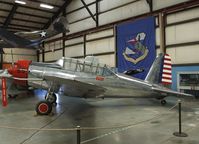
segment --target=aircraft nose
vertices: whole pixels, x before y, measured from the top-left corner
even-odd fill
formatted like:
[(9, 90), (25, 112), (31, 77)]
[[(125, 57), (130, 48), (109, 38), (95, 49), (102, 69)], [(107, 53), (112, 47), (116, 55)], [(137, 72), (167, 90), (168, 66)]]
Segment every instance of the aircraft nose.
[(8, 73), (11, 74), (14, 78), (18, 78), (13, 81), (16, 83), (16, 84), (26, 86), (27, 84), (27, 80), (20, 80), (20, 78), (28, 78), (28, 72), (29, 66), (31, 63), (31, 61), (27, 60), (20, 60), (16, 62), (12, 67), (8, 69)]

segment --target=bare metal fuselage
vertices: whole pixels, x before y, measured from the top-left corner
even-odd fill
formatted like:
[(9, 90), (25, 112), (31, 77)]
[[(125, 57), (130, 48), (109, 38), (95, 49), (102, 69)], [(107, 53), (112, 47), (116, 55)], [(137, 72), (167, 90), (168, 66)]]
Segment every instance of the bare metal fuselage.
[(142, 98), (161, 98), (160, 94), (152, 91), (151, 89), (152, 85), (142, 80), (141, 80), (121, 74), (116, 74), (104, 76), (100, 76), (95, 73), (91, 72), (80, 71), (76, 71), (69, 69), (64, 69), (58, 66), (48, 65), (43, 65), (36, 63), (32, 63), (29, 68), (29, 78), (35, 77), (43, 79), (42, 81), (28, 81), (29, 85), (37, 88), (48, 89), (52, 87), (53, 91), (57, 92), (61, 88), (65, 95), (69, 96), (73, 96), (89, 98), (100, 97), (104, 98), (108, 97), (117, 98), (133, 97)]

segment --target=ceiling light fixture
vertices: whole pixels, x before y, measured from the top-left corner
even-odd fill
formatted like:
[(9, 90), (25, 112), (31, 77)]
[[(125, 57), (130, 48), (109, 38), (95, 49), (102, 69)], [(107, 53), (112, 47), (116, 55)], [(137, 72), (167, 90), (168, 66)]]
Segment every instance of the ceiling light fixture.
[(15, 4), (16, 3), (24, 5), (26, 4), (26, 2), (18, 0), (15, 0)]
[(50, 5), (44, 4), (40, 4), (40, 7), (49, 9), (53, 9), (54, 7)]

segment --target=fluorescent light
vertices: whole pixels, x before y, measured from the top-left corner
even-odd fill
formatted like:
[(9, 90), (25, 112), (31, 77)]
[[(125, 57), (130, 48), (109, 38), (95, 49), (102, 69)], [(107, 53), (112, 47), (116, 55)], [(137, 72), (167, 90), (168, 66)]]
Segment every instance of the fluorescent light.
[(40, 8), (41, 7), (49, 9), (53, 9), (54, 7), (50, 5), (44, 4), (40, 4)]
[(25, 5), (26, 3), (26, 2), (18, 0), (15, 0), (15, 3), (21, 4)]

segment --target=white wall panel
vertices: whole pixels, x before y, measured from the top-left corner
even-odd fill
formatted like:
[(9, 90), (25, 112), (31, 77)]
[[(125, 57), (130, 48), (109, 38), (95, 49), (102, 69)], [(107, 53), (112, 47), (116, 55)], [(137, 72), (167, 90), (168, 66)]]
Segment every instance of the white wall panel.
[(171, 48), (167, 49), (167, 53), (171, 55), (172, 59), (172, 63), (175, 64), (184, 64), (199, 63), (198, 52), (199, 54), (199, 45), (193, 45), (191, 46), (187, 46), (181, 47)]
[(57, 60), (61, 58), (62, 58), (62, 50), (57, 50), (59, 51), (49, 52), (45, 53), (45, 61), (52, 61)]
[(94, 39), (102, 37), (109, 36), (114, 34), (113, 29), (110, 29), (106, 30), (94, 33), (90, 34), (89, 33), (86, 37), (86, 40)]
[(69, 47), (66, 47), (65, 50), (65, 56), (68, 57), (83, 56), (84, 55), (83, 46), (82, 44), (73, 46)]
[(198, 41), (199, 39), (199, 34), (198, 36), (199, 30), (199, 21), (195, 22), (194, 22), (182, 24), (174, 26), (168, 27), (166, 29), (166, 42), (167, 46), (169, 44), (175, 44), (189, 42)]
[(116, 21), (124, 19), (138, 15), (148, 12), (149, 12), (149, 8), (146, 2), (147, 1), (138, 1), (140, 2), (133, 3), (117, 9), (104, 13), (99, 15), (99, 21), (100, 25), (102, 25)]
[[(83, 6), (82, 2), (79, 0), (72, 0), (72, 1), (68, 7), (67, 6), (66, 12), (69, 12)], [(84, 0), (86, 4), (88, 4), (95, 1), (96, 0)]]
[(155, 10), (159, 9), (173, 5), (184, 2), (188, 1), (190, 0), (153, 0), (153, 9)]
[(42, 54), (39, 54), (39, 61), (42, 62)]
[[(80, 19), (82, 19), (90, 16), (90, 15), (86, 8), (84, 8), (82, 9), (67, 15), (67, 17), (69, 21), (69, 23), (76, 21)], [(93, 14), (97, 13), (96, 12), (96, 6), (94, 5), (92, 5), (88, 7)]]
[(69, 29), (70, 27), (70, 33), (69, 34), (81, 31), (92, 28), (96, 26), (95, 21), (91, 18), (87, 19), (71, 24), (70, 23)]
[(194, 18), (198, 18), (199, 16), (199, 8), (196, 8), (188, 10), (173, 14), (167, 16), (167, 24), (178, 22), (185, 20), (188, 20)]
[(113, 0), (115, 1), (108, 0), (104, 0), (100, 2), (100, 12), (102, 12), (108, 10), (112, 8), (114, 8), (118, 6), (123, 5), (134, 1), (136, 0)]
[(49, 43), (45, 45), (45, 51), (50, 51), (48, 50), (53, 51), (54, 51), (54, 50), (62, 48), (62, 41), (57, 41), (55, 42)]
[[(31, 49), (17, 48), (12, 48), (12, 53), (15, 54), (23, 54), (32, 55), (36, 55), (36, 50)], [(4, 51), (6, 53), (11, 53), (11, 49), (9, 48), (5, 48)]]
[(11, 63), (12, 61), (12, 56), (13, 58), (14, 63), (15, 62), (19, 60), (29, 60), (36, 61), (37, 60), (36, 56), (25, 55), (13, 54), (13, 56), (10, 54), (4, 54), (3, 57), (3, 61), (6, 62)]
[(96, 56), (99, 60), (100, 63), (106, 64), (110, 66), (111, 67), (115, 67), (115, 55), (113, 54), (109, 55)]
[(11, 53), (11, 49), (7, 48), (4, 49), (3, 60), (5, 62), (12, 62), (12, 56), (13, 58), (14, 63), (15, 61), (23, 59), (27, 60), (31, 60), (36, 61), (37, 59), (37, 57), (36, 50), (29, 49), (13, 48), (12, 47), (12, 51)]
[(95, 41), (87, 42), (86, 45), (86, 53), (88, 56), (88, 54), (90, 55), (99, 53), (108, 52), (114, 52), (115, 48), (115, 38), (113, 37), (114, 38), (109, 38)]
[(78, 37), (80, 38), (76, 38), (68, 40), (65, 41), (65, 45), (69, 45), (81, 42), (83, 42), (83, 37)]
[(156, 34), (156, 45), (160, 45), (160, 28), (156, 28), (156, 32), (155, 30)]

